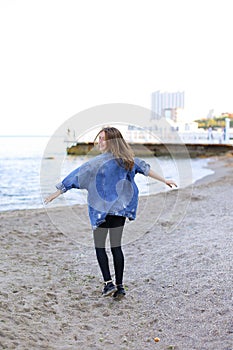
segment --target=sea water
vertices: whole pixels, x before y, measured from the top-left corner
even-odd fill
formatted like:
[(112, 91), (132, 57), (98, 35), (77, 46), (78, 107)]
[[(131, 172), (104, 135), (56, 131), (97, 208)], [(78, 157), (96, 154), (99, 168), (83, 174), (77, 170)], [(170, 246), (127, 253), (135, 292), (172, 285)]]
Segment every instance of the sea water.
[[(46, 136), (2, 136), (0, 139), (0, 176), (1, 180), (0, 193), (0, 211), (43, 208), (43, 199), (50, 193), (56, 191), (55, 184), (60, 181), (70, 172), (79, 166), (90, 158), (90, 156), (66, 156), (66, 149), (67, 146), (62, 137), (54, 141), (54, 150), (50, 149), (49, 158), (46, 152), (51, 137)], [(208, 163), (209, 159), (176, 159), (169, 157), (151, 157), (143, 159), (150, 164), (152, 168), (161, 175), (176, 181), (179, 187), (184, 187), (214, 172), (208, 168)], [(155, 194), (159, 192), (169, 190), (167, 186), (157, 181), (149, 179), (141, 175), (136, 175), (136, 181), (139, 188), (139, 195), (144, 195)], [(59, 196), (50, 206), (81, 204), (86, 204), (86, 191), (73, 189), (64, 194), (65, 202)], [(56, 143), (60, 146), (56, 150)]]

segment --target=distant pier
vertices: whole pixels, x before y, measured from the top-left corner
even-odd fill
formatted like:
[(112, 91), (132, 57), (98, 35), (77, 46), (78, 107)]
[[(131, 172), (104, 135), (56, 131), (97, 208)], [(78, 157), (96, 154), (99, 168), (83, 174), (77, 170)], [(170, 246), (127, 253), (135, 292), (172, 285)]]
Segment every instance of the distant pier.
[[(200, 157), (208, 157), (221, 155), (230, 152), (233, 154), (233, 144), (217, 144), (205, 143), (201, 144), (193, 143), (164, 143), (166, 144), (158, 143), (129, 143), (133, 150), (136, 156), (141, 157), (155, 156), (159, 157), (162, 156), (189, 157), (193, 158)], [(74, 145), (67, 147), (67, 154), (76, 156), (85, 155), (96, 155), (100, 153), (98, 147), (94, 146), (93, 142), (84, 143), (86, 142), (79, 142)]]

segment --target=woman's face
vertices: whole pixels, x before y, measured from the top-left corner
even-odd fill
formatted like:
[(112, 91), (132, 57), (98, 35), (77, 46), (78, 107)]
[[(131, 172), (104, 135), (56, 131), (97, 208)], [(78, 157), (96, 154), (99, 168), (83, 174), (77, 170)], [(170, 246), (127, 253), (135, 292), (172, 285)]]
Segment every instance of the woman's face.
[(107, 143), (105, 139), (105, 132), (103, 131), (99, 134), (98, 147), (99, 145), (99, 150), (103, 153), (107, 151)]

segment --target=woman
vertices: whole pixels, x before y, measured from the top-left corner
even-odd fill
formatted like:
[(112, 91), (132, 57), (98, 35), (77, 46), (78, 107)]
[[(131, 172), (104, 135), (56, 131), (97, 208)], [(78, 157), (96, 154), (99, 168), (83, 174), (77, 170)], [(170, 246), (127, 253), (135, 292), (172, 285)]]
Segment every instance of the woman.
[[(165, 179), (154, 172), (146, 162), (138, 158), (135, 158), (131, 149), (124, 139), (120, 131), (113, 127), (104, 127), (97, 135), (95, 141), (98, 137), (98, 144), (101, 154), (82, 165), (71, 173), (60, 183), (56, 185), (57, 191), (46, 198), (45, 203), (49, 203), (61, 194), (73, 188), (80, 189), (86, 189), (88, 192), (88, 206), (90, 221), (93, 229), (94, 241), (97, 259), (101, 270), (105, 285), (102, 292), (103, 296), (113, 295), (114, 298), (121, 298), (126, 294), (123, 285), (124, 257), (121, 246), (121, 242), (123, 230), (126, 218), (133, 221), (136, 217), (136, 213), (138, 201), (138, 189), (134, 179), (135, 175), (139, 173), (153, 178), (164, 183), (170, 187), (177, 186), (174, 181)], [(105, 248), (105, 243), (109, 231), (111, 250), (113, 259), (115, 274), (115, 285), (113, 282), (109, 267), (108, 258)]]

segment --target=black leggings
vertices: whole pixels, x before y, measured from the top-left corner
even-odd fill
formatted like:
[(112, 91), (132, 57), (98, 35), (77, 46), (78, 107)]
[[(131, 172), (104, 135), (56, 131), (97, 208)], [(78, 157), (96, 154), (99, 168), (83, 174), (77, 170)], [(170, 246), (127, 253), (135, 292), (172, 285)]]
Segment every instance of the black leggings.
[(121, 216), (107, 215), (105, 219), (106, 221), (94, 230), (94, 241), (97, 259), (103, 276), (104, 281), (106, 282), (112, 279), (110, 272), (108, 258), (105, 247), (106, 240), (108, 232), (110, 240), (111, 250), (113, 257), (116, 284), (118, 285), (123, 283), (124, 259), (124, 257), (121, 246), (121, 242), (123, 230), (126, 218)]

